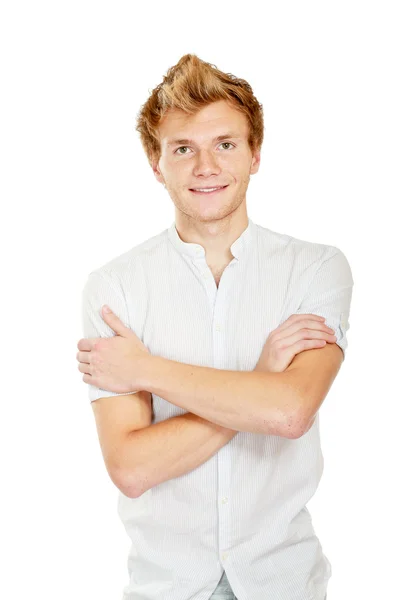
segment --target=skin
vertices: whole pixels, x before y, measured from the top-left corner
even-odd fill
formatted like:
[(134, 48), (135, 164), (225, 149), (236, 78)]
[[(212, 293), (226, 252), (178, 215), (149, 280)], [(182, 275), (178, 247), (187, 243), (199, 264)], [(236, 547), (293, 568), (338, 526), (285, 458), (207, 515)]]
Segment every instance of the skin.
[[(153, 171), (157, 180), (165, 186), (175, 206), (175, 219), (177, 231), (183, 241), (199, 244), (205, 248), (206, 260), (211, 270), (217, 274), (234, 258), (229, 248), (248, 226), (246, 195), (251, 175), (258, 171), (260, 163), (260, 149), (253, 154), (248, 142), (249, 129), (247, 118), (225, 101), (217, 101), (203, 108), (194, 115), (187, 115), (182, 111), (174, 109), (166, 113), (158, 128), (161, 154), (152, 164)], [(195, 195), (189, 189), (193, 187), (211, 187), (228, 184), (228, 188), (215, 195)], [(217, 141), (213, 141), (216, 136), (234, 132), (236, 136)], [(177, 139), (188, 139), (193, 140), (185, 145), (170, 143)]]
[[(272, 354), (272, 362), (281, 361), (284, 368), (296, 353), (302, 367), (298, 368), (294, 363), (282, 372), (257, 368), (253, 371), (231, 371), (190, 365), (151, 355), (133, 331), (125, 326), (116, 315), (106, 313), (103, 306), (103, 318), (117, 334), (110, 338), (81, 339), (78, 345), (79, 368), (84, 374), (83, 381), (107, 390), (125, 394), (138, 390), (145, 390), (158, 395), (170, 402), (218, 425), (239, 431), (263, 432), (266, 426), (267, 432), (290, 437), (302, 435), (308, 430), (340, 367), (343, 352), (333, 343), (320, 350), (322, 354), (303, 353), (302, 343), (298, 349), (295, 343), (310, 335), (299, 329), (304, 323), (304, 315), (293, 315), (268, 338), (269, 351), (265, 355)], [(332, 336), (325, 332), (325, 326), (318, 315), (307, 315), (309, 324), (316, 330), (313, 338), (332, 340)], [(310, 375), (318, 372), (318, 377)]]
[[(194, 115), (187, 115), (181, 111), (170, 110), (159, 124), (160, 156), (151, 164), (156, 179), (165, 186), (175, 206), (175, 220), (178, 233), (183, 241), (200, 244), (205, 249), (207, 262), (214, 275), (217, 285), (224, 269), (233, 257), (229, 248), (248, 226), (246, 194), (251, 175), (258, 171), (260, 163), (260, 151), (252, 152), (248, 142), (249, 129), (246, 117), (223, 100), (204, 107)], [(103, 308), (103, 318), (117, 335), (109, 338), (80, 339), (77, 357), (84, 382), (118, 393), (127, 393), (140, 389), (153, 390), (174, 403), (182, 391), (180, 382), (185, 381), (181, 406), (195, 413), (198, 406), (197, 393), (200, 385), (205, 386), (201, 394), (204, 404), (199, 415), (224, 425), (234, 390), (229, 390), (228, 399), (223, 399), (226, 389), (225, 374), (217, 370), (195, 367), (152, 356), (133, 331), (125, 327), (116, 315), (105, 313)], [(260, 403), (265, 403), (264, 395), (273, 397), (274, 393), (280, 397), (280, 381), (274, 378), (283, 367), (275, 368), (278, 359), (286, 364), (305, 349), (301, 340), (319, 337), (333, 343), (332, 337), (317, 315), (307, 315), (310, 320), (304, 322), (305, 314), (290, 317), (291, 328), (286, 331), (286, 356), (282, 356), (282, 340), (267, 340), (262, 360), (269, 363), (262, 368), (272, 373), (231, 372), (237, 379), (234, 388), (239, 398), (246, 396), (250, 380), (256, 391), (260, 390)], [(189, 188), (227, 185), (225, 190), (212, 196), (193, 194)], [(215, 137), (234, 131), (234, 136), (215, 141)], [(214, 414), (216, 396), (220, 399), (219, 414)], [(171, 144), (175, 139), (190, 139), (190, 142)], [(260, 388), (261, 377), (270, 377), (271, 382), (264, 381)], [(161, 363), (155, 368), (155, 359)], [(277, 349), (271, 350), (273, 342)]]

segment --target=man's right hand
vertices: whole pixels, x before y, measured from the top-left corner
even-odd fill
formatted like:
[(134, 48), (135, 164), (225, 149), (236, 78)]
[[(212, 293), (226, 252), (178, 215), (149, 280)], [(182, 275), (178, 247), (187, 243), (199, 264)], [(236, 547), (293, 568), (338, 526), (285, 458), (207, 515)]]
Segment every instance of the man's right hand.
[(270, 333), (264, 346), (257, 364), (254, 370), (258, 371), (281, 372), (285, 371), (293, 359), (295, 355), (305, 350), (322, 347), (327, 343), (336, 343), (336, 337), (333, 330), (324, 324), (325, 318), (312, 314), (293, 314), (277, 328)]

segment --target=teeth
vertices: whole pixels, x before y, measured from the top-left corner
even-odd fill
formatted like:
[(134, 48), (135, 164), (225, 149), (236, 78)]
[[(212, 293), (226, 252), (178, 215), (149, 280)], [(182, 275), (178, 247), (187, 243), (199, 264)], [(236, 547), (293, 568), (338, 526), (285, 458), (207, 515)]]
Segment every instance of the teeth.
[(221, 187), (204, 189), (197, 189), (194, 191), (206, 192), (210, 192), (215, 191), (219, 189), (222, 189), (222, 185)]

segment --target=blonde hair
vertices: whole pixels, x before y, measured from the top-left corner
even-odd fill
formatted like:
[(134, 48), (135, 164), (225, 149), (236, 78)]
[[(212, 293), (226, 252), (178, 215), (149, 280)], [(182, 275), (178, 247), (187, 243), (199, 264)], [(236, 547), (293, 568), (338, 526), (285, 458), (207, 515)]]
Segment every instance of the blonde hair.
[(149, 163), (160, 158), (161, 151), (157, 127), (163, 117), (170, 108), (180, 109), (188, 114), (194, 114), (201, 108), (215, 101), (225, 100), (246, 116), (249, 126), (249, 132), (248, 143), (253, 153), (261, 147), (263, 140), (264, 121), (262, 104), (258, 102), (254, 95), (251, 87), (244, 79), (240, 79), (229, 73), (225, 73), (217, 69), (216, 66), (202, 60), (193, 54), (185, 54), (174, 67), (169, 68), (161, 83), (153, 89), (150, 96), (137, 115), (137, 124), (136, 129), (139, 133), (141, 142)]

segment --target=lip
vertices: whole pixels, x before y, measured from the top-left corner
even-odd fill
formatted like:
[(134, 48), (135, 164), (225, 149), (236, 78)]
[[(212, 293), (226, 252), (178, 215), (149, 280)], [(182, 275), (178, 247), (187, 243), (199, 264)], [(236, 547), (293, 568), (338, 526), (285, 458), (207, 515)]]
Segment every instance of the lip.
[(219, 189), (212, 192), (205, 192), (197, 191), (192, 189), (188, 190), (197, 195), (210, 196), (216, 195), (224, 190), (229, 186), (227, 185), (225, 186), (224, 186)]

